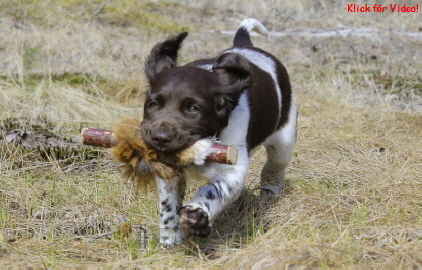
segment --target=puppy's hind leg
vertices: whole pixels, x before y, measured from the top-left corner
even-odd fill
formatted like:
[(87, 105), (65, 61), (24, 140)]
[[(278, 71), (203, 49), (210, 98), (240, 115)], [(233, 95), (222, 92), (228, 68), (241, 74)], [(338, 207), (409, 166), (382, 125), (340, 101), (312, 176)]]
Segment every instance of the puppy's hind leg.
[(286, 170), (291, 158), (295, 141), (295, 137), (296, 117), (293, 118), (283, 127), (270, 136), (264, 143), (267, 155), (267, 161), (261, 172), (261, 184), (260, 189), (266, 193), (279, 194), (283, 192), (283, 180), (285, 176)]

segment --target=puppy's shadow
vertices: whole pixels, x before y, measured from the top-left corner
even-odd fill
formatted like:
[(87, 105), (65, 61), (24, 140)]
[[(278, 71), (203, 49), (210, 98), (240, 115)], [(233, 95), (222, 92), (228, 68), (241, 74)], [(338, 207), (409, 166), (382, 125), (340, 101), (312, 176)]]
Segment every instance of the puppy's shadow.
[(194, 241), (202, 254), (205, 255), (210, 259), (215, 259), (219, 257), (219, 253), (222, 245), (229, 249), (238, 249), (244, 247), (258, 237), (262, 236), (272, 226), (274, 218), (274, 214), (277, 209), (279, 204), (287, 194), (291, 193), (292, 190), (289, 179), (283, 180), (283, 189), (281, 194), (276, 195), (270, 194), (266, 194), (261, 190), (252, 188), (243, 193), (240, 198), (222, 212), (214, 222), (213, 231), (210, 236), (204, 239), (195, 238)]

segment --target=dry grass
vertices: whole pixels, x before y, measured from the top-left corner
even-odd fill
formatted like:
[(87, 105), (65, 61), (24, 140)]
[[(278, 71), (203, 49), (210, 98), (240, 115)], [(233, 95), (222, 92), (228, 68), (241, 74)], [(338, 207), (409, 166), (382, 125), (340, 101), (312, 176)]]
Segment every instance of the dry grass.
[[(212, 234), (207, 240), (189, 239), (182, 246), (163, 251), (155, 249), (157, 212), (155, 195), (151, 192), (136, 197), (130, 186), (121, 179), (119, 167), (111, 161), (107, 154), (89, 158), (85, 154), (64, 160), (0, 142), (0, 265), (4, 267), (35, 268), (89, 267), (96, 268), (136, 267), (225, 268), (359, 268), (417, 269), (422, 267), (421, 176), (421, 92), (420, 13), (347, 14), (344, 2), (326, 0), (289, 2), (276, 0), (263, 2), (247, 1), (182, 1), (165, 3), (133, 1), (22, 1), (0, 4), (0, 124), (4, 125), (7, 118), (26, 118), (19, 126), (25, 128), (45, 123), (52, 132), (71, 137), (77, 135), (81, 126), (110, 127), (121, 118), (139, 116), (145, 82), (141, 75), (144, 57), (156, 41), (183, 28), (190, 30), (190, 35), (182, 50), (181, 61), (210, 56), (229, 46), (233, 38), (213, 31), (235, 29), (241, 19), (248, 15), (261, 19), (274, 31), (285, 31), (297, 27), (333, 30), (341, 27), (373, 27), (375, 32), (369, 37), (332, 37), (320, 38), (312, 36), (254, 37), (254, 43), (276, 54), (288, 67), (299, 105), (298, 141), (293, 162), (289, 169), (285, 195), (278, 198), (262, 198), (254, 188), (258, 185), (260, 169), (265, 160), (262, 149), (254, 155), (248, 181), (249, 193), (219, 216)], [(138, 228), (128, 233), (125, 228), (128, 223), (148, 227), (148, 237), (141, 245)], [(190, 197), (201, 183), (192, 182), (187, 193)], [(362, 5), (368, 1), (354, 1)]]

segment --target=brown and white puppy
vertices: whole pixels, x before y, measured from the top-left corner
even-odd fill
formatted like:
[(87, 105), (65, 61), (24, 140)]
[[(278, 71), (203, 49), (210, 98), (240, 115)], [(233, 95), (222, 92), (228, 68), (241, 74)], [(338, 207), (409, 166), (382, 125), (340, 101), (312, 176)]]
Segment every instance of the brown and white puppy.
[[(145, 70), (150, 86), (144, 106), (144, 118), (140, 132), (148, 146), (160, 151), (170, 153), (179, 152), (201, 139), (213, 138), (224, 144), (237, 146), (239, 153), (237, 165), (227, 165), (208, 163), (195, 168), (209, 179), (209, 183), (198, 190), (195, 197), (189, 202), (183, 205), (185, 181), (182, 174), (174, 179), (156, 179), (159, 191), (160, 207), (160, 241), (163, 246), (170, 246), (181, 243), (184, 236), (192, 235), (205, 236), (210, 234), (213, 220), (226, 206), (236, 200), (244, 187), (251, 153), (260, 145), (265, 145), (267, 153), (267, 162), (262, 170), (261, 184), (276, 193), (280, 186), (285, 174), (285, 170), (290, 160), (295, 139), (296, 109), (287, 71), (283, 65), (271, 54), (255, 47), (250, 40), (250, 33), (253, 29), (263, 34), (268, 30), (258, 21), (249, 17), (242, 22), (234, 38), (234, 46), (224, 51), (212, 59), (200, 60), (181, 66), (177, 66), (177, 56), (179, 48), (188, 33), (182, 33), (155, 46), (150, 53), (145, 64)], [(270, 186), (270, 182), (278, 184)]]

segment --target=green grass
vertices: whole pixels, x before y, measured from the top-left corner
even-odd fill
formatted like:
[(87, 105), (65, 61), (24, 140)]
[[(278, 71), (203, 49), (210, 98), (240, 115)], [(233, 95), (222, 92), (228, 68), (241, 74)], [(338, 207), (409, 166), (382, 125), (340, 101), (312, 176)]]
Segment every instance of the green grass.
[[(0, 12), (17, 20), (28, 26), (30, 24), (34, 23), (38, 25), (54, 27), (55, 23), (62, 20), (70, 20), (75, 21), (96, 19), (99, 23), (109, 25), (113, 27), (139, 27), (148, 32), (159, 32), (170, 33), (193, 29), (190, 26), (181, 24), (174, 18), (177, 12), (183, 11), (183, 6), (176, 3), (165, 2), (163, 3), (155, 3), (146, 1), (119, 1), (113, 2), (91, 1), (76, 0), (66, 1), (61, 0), (45, 1), (35, 1), (21, 0), (16, 3), (5, 3), (0, 8)], [(30, 64), (38, 49), (25, 46), (24, 49), (26, 64)]]

